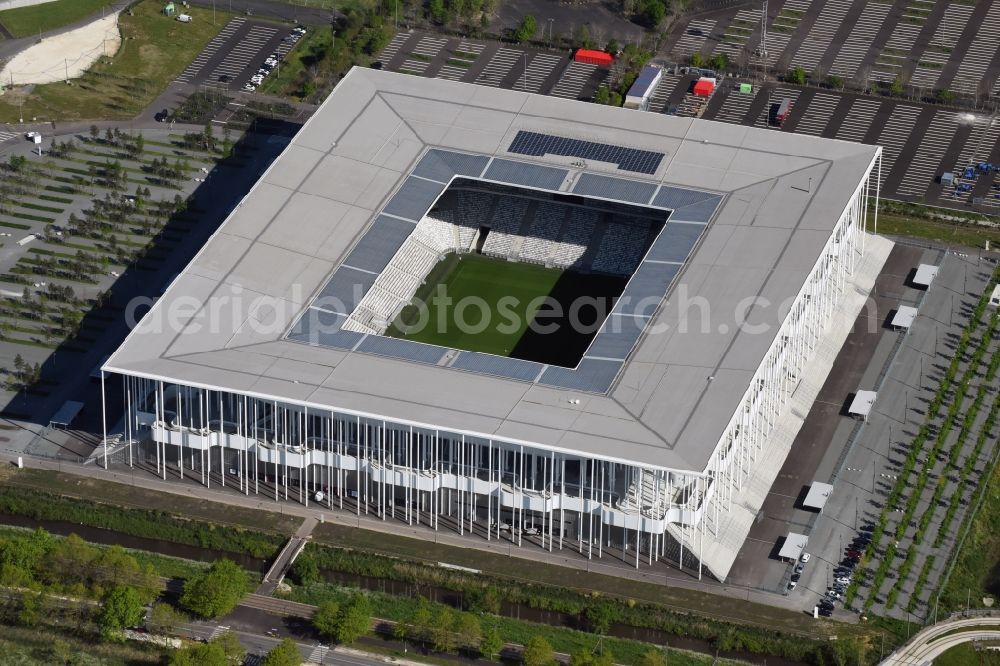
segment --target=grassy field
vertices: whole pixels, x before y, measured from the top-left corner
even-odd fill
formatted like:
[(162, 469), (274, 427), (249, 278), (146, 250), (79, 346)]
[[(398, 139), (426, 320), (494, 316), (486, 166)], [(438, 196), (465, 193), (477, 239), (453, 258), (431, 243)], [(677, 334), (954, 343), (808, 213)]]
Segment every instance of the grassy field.
[(4, 625), (0, 634), (0, 652), (4, 657), (3, 663), (21, 666), (47, 666), (70, 663), (94, 666), (133, 666), (163, 664), (167, 658), (168, 650), (150, 643), (96, 643), (90, 636), (75, 636), (69, 631), (60, 631), (50, 628), (29, 628)]
[(45, 470), (0, 468), (0, 486), (7, 486), (33, 488), (65, 496), (94, 500), (102, 503), (149, 510), (168, 510), (172, 513), (199, 520), (259, 531), (287, 535), (293, 534), (301, 523), (301, 518), (281, 514), (277, 512), (232, 506), (175, 494), (167, 494), (145, 488)]
[[(417, 292), (416, 299), (427, 304), (425, 326), (421, 322), (415, 307), (407, 307), (390, 329), (389, 335), (426, 343), (505, 356), (511, 355), (541, 305), (536, 299), (549, 295), (564, 271), (531, 264), (523, 264), (477, 255), (450, 255), (432, 270), (421, 290)], [(415, 326), (411, 332), (404, 332), (403, 323)], [(446, 298), (439, 297), (439, 287)], [(476, 303), (465, 308), (462, 303)]]
[(231, 16), (220, 10), (213, 25), (210, 10), (192, 9), (195, 20), (190, 23), (181, 23), (160, 14), (160, 2), (146, 0), (134, 7), (134, 15), (122, 14), (118, 22), (125, 40), (117, 55), (112, 58), (102, 58), (83, 76), (68, 83), (61, 82), (36, 86), (29, 94), (15, 91), (0, 98), (0, 122), (13, 122), (19, 119), (57, 120), (126, 119), (134, 117), (147, 107), (225, 25)]
[(800, 634), (821, 640), (831, 635), (854, 636), (877, 635), (875, 631), (870, 632), (862, 625), (851, 625), (825, 620), (816, 620), (803, 613), (725, 597), (689, 589), (633, 580), (540, 562), (531, 559), (451, 546), (428, 541), (328, 523), (321, 523), (314, 529), (313, 538), (315, 543), (381, 554), (433, 564), (441, 562), (478, 569), (486, 573), (529, 583), (541, 583), (608, 596), (652, 602), (671, 609), (698, 614), (720, 620)]
[(984, 596), (1000, 597), (1000, 531), (996, 530), (1000, 522), (1000, 466), (988, 481), (982, 506), (971, 526), (970, 531), (957, 557), (946, 588), (941, 592), (941, 608), (946, 609), (960, 609), (965, 607), (967, 601), (975, 608), (983, 607), (982, 601)]
[(1000, 650), (991, 650), (987, 649), (977, 650), (972, 643), (964, 643), (947, 650), (933, 661), (933, 666), (1000, 666)]
[(74, 23), (100, 11), (104, 7), (112, 4), (113, 0), (58, 0), (44, 4), (0, 11), (0, 22), (15, 38), (34, 35)]

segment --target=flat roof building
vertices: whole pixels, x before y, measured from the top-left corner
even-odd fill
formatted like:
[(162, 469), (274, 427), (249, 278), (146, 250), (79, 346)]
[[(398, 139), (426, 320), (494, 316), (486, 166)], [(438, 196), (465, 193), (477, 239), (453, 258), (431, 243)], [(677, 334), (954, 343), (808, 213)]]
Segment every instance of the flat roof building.
[[(571, 547), (590, 557), (615, 549), (640, 564), (665, 559), (725, 578), (755, 514), (801, 423), (789, 411), (797, 399), (807, 411), (815, 394), (796, 390), (805, 374), (828, 372), (832, 361), (817, 350), (828, 335), (838, 350), (892, 244), (866, 233), (869, 174), (881, 157), (881, 148), (699, 120), (648, 114), (512, 91), (356, 68), (340, 84), (103, 367), (123, 378), (129, 401), (125, 436), (153, 444), (159, 470), (181, 458), (183, 466), (238, 468), (241, 488), (308, 502), (313, 488), (327, 488), (324, 504), (392, 514), (436, 530), (443, 515), (459, 530), (522, 542), (524, 524), (541, 547)], [(584, 205), (645, 207), (666, 220), (578, 366), (567, 368), (388, 338), (367, 328), (357, 312), (389, 286), (434, 203), (460, 181), (484, 188), (519, 187), (540, 197), (560, 195)]]

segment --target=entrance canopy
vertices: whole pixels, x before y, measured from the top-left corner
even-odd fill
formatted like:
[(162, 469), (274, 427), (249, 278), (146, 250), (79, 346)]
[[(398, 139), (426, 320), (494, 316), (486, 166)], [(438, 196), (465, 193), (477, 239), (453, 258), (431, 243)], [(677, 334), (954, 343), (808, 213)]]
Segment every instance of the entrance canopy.
[(52, 418), (49, 423), (50, 427), (58, 427), (67, 428), (73, 421), (85, 405), (81, 402), (75, 401), (66, 401), (60, 408)]
[(913, 323), (918, 311), (915, 307), (901, 305), (897, 310), (891, 322), (891, 326), (895, 329), (909, 329)]
[(914, 284), (925, 288), (930, 286), (937, 274), (938, 270), (937, 266), (926, 264), (920, 264), (916, 272), (913, 282)]
[(867, 420), (877, 396), (876, 392), (870, 391), (859, 390), (856, 394), (849, 408), (850, 415), (857, 417), (861, 417)]
[(827, 501), (832, 494), (833, 486), (825, 483), (814, 481), (811, 486), (803, 502), (803, 506), (808, 509), (822, 511)]
[(798, 560), (807, 545), (807, 536), (799, 533), (789, 532), (779, 552), (779, 558), (789, 560)]

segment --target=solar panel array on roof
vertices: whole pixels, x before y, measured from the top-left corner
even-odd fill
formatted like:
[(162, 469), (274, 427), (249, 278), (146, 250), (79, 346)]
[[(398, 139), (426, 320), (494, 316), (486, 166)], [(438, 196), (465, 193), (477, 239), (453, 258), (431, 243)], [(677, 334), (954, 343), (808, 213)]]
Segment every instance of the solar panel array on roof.
[(358, 332), (344, 330), (328, 331), (317, 324), (317, 314), (315, 310), (307, 310), (293, 329), (286, 338), (297, 342), (343, 350), (351, 350), (366, 335)]
[(384, 215), (380, 215), (373, 223), (369, 230), (360, 240), (342, 264), (364, 271), (379, 273), (384, 269), (402, 244), (414, 229), (413, 224)]
[(647, 322), (644, 318), (628, 316), (615, 316), (607, 317), (600, 332), (595, 338), (586, 353), (585, 358), (593, 357), (624, 360), (628, 355), (641, 334)]
[(647, 260), (674, 262), (684, 262), (705, 228), (696, 224), (680, 224), (669, 220), (647, 253)]
[(523, 381), (533, 381), (539, 374), (544, 366), (535, 362), (472, 352), (461, 352), (450, 366), (454, 368), (498, 376)]
[(445, 188), (447, 184), (413, 177), (409, 177), (385, 207), (382, 212), (418, 222), (420, 220), (436, 199)]
[(335, 312), (346, 314), (351, 313), (376, 280), (378, 275), (366, 271), (353, 269), (347, 266), (341, 266), (333, 274), (313, 303), (316, 307)]
[(656, 172), (664, 156), (662, 153), (552, 135), (519, 130), (507, 152), (533, 156), (541, 156), (550, 154), (616, 164), (619, 169), (639, 173), (652, 175)]
[(663, 185), (662, 185), (653, 201), (654, 205), (667, 208), (676, 209), (708, 199), (718, 198), (718, 195), (702, 191)]
[(575, 370), (553, 366), (548, 368), (542, 376), (538, 383), (544, 385), (588, 392), (604, 393), (608, 390), (623, 365), (622, 361), (613, 361), (584, 358)]
[(715, 212), (722, 197), (713, 197), (674, 209), (673, 219), (687, 221), (707, 223)]
[(573, 189), (573, 193), (588, 196), (595, 196), (647, 205), (657, 188), (653, 183), (647, 183), (589, 173), (584, 173), (579, 176)]
[(508, 183), (559, 191), (568, 173), (568, 170), (500, 159), (494, 159), (484, 174), (484, 178)]
[(647, 317), (653, 314), (667, 291), (670, 284), (680, 270), (681, 266), (677, 264), (667, 264), (644, 261), (636, 271), (616, 305), (614, 312), (626, 315), (638, 315)]
[(437, 364), (448, 350), (442, 347), (405, 340), (373, 335), (368, 335), (356, 349), (360, 351), (393, 358), (432, 364)]
[(479, 177), (490, 159), (483, 155), (472, 155), (439, 149), (431, 149), (425, 155), (414, 170), (413, 174), (421, 177), (446, 183), (455, 175)]

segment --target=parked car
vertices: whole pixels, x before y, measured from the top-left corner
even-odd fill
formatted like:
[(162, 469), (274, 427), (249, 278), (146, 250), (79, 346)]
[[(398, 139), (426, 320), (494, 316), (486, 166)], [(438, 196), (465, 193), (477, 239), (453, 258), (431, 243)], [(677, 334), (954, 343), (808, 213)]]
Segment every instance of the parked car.
[(796, 587), (797, 583), (795, 580), (790, 580), (787, 587), (788, 590), (792, 590)]
[(800, 557), (800, 561), (804, 564), (809, 562), (811, 557), (810, 553), (806, 552), (802, 552), (801, 556)]
[(802, 574), (798, 573), (793, 573), (790, 578), (791, 580), (796, 582), (800, 580)]
[(835, 582), (840, 583), (845, 585), (849, 584), (851, 579), (847, 576), (843, 576), (835, 579)]
[(827, 592), (827, 596), (831, 599), (839, 599), (840, 595), (837, 591), (833, 589), (829, 589)]
[(804, 569), (804, 564), (800, 563), (799, 563), (795, 565), (794, 569), (794, 573), (799, 574), (801, 574)]

